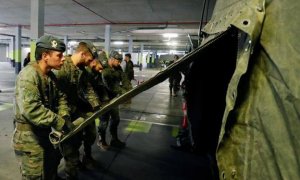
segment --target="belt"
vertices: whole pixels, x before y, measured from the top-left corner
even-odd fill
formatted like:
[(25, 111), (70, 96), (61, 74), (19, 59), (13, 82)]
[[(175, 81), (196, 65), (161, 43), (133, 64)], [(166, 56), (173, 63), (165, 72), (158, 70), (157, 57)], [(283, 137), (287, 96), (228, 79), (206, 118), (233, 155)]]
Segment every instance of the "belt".
[(32, 131), (32, 126), (30, 124), (20, 123), (16, 122), (16, 129), (20, 131)]

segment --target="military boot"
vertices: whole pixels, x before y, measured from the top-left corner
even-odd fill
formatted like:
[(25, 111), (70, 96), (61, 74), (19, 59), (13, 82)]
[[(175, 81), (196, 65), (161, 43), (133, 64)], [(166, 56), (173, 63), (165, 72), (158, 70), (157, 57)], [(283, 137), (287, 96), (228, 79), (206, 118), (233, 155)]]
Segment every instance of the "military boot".
[(121, 141), (118, 139), (112, 139), (110, 143), (110, 146), (117, 148), (124, 148), (126, 145), (126, 143)]
[(84, 154), (82, 158), (82, 164), (88, 169), (93, 169), (95, 165), (95, 161), (92, 156), (91, 153), (91, 146), (86, 144), (84, 144)]
[(100, 148), (101, 150), (106, 151), (109, 147), (109, 146), (106, 142), (106, 138), (105, 133), (100, 133), (99, 138), (99, 142), (98, 140), (97, 144)]
[(78, 175), (77, 171), (66, 171), (66, 180), (78, 180)]
[(118, 132), (114, 132), (113, 131), (112, 136), (110, 143), (110, 146), (117, 148), (124, 148), (126, 145), (126, 143), (119, 140), (117, 133)]
[(57, 175), (56, 174), (55, 180), (66, 180), (66, 179), (61, 177)]
[(87, 169), (93, 169), (95, 166), (96, 162), (93, 158), (92, 156), (88, 155), (83, 155), (82, 160), (82, 162)]

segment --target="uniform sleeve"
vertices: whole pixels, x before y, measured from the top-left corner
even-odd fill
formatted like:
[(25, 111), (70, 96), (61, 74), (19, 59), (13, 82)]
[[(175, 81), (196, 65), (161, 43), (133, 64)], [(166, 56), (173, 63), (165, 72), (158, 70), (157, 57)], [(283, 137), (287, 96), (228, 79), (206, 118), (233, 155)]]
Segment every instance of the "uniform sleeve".
[(86, 88), (85, 99), (89, 102), (92, 107), (92, 108), (96, 108), (97, 107), (101, 105), (99, 104), (101, 104), (99, 99), (95, 91), (90, 82), (88, 82)]
[(83, 83), (81, 87), (79, 87), (83, 92), (83, 94), (82, 94), (85, 100), (90, 104), (93, 109), (99, 106), (100, 106), (100, 102), (98, 96), (95, 91), (91, 83), (92, 83), (92, 77), (91, 72), (86, 69), (82, 69), (82, 80), (79, 81)]
[(66, 94), (59, 90), (58, 93), (58, 115), (60, 115), (62, 117), (70, 117), (70, 109), (68, 105), (67, 98)]
[(120, 75), (122, 84), (122, 87), (124, 90), (126, 92), (132, 89), (132, 85), (126, 74), (122, 71), (120, 71)]
[(17, 101), (20, 111), (21, 114), (24, 118), (35, 126), (46, 127), (52, 126), (54, 128), (58, 130), (61, 130), (63, 125), (64, 125), (64, 119), (57, 114), (52, 111), (44, 106), (42, 103), (41, 96), (36, 84), (34, 81), (22, 80), (19, 83), (19, 87), (17, 88), (19, 92), (19, 96), (17, 97)]
[(59, 70), (53, 70), (53, 72), (57, 80), (57, 84), (61, 90), (62, 90), (65, 85), (66, 87), (66, 83), (68, 83), (68, 79), (67, 74), (65, 71), (65, 67), (63, 65), (62, 68)]
[(111, 72), (112, 71), (107, 70), (103, 70), (102, 74), (102, 78), (104, 86), (110, 91), (112, 91), (115, 95), (119, 95), (124, 93), (126, 92), (125, 89), (121, 88), (121, 86), (117, 83), (115, 81), (116, 77), (112, 77), (116, 75)]

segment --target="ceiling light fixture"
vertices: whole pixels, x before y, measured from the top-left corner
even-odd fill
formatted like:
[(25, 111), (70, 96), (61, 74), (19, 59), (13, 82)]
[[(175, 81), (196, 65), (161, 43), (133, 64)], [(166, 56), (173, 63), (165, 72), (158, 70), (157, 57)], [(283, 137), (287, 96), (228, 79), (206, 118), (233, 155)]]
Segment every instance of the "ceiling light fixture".
[(113, 44), (118, 45), (123, 45), (125, 43), (122, 41), (114, 41)]
[(169, 46), (175, 46), (179, 43), (175, 42), (167, 42), (166, 44)]
[(165, 33), (164, 32), (163, 37), (168, 38), (174, 38), (178, 37), (178, 34), (176, 33)]
[(74, 46), (78, 45), (78, 42), (76, 41), (70, 41), (68, 42), (69, 46)]
[(85, 34), (86, 34), (86, 31), (81, 30), (83, 31), (79, 30), (77, 30), (76, 33)]

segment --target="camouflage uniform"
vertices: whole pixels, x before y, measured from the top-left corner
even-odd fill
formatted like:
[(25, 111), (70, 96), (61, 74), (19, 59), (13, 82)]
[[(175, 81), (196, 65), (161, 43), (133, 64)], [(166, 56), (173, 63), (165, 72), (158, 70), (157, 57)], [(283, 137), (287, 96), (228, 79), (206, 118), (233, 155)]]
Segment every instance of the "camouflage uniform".
[[(84, 66), (78, 67), (74, 65), (70, 57), (66, 57), (66, 60), (63, 66), (60, 70), (55, 72), (59, 81), (60, 86), (59, 87), (63, 92), (67, 94), (68, 100), (69, 105), (71, 109), (71, 119), (74, 120), (80, 117), (86, 118), (95, 107), (99, 106), (99, 101), (92, 87), (88, 81), (88, 75), (86, 71)], [(87, 131), (90, 134), (84, 133), (86, 134), (79, 133), (68, 140), (62, 145), (62, 152), (66, 162), (65, 170), (68, 177), (77, 177), (77, 170), (80, 166), (79, 153), (79, 149), (81, 145), (81, 141), (84, 140), (84, 145), (85, 155), (91, 155), (91, 146), (94, 142), (96, 138), (96, 133), (95, 122), (86, 127)]]
[[(126, 92), (132, 88), (130, 81), (128, 80), (126, 75), (122, 70), (120, 66), (117, 68), (113, 68), (109, 66), (103, 70), (102, 73), (102, 78), (104, 86), (107, 88), (108, 94), (109, 99), (112, 99)], [(101, 123), (99, 127), (97, 128), (101, 138), (100, 141), (102, 141), (106, 144), (105, 138), (109, 119), (111, 120), (110, 125), (110, 129), (109, 129), (112, 136), (112, 141), (115, 140), (119, 141), (118, 139), (118, 135), (117, 130), (120, 120), (119, 111), (119, 107), (117, 107), (112, 109), (100, 117)]]
[[(172, 95), (176, 96), (178, 91), (179, 91), (180, 87), (180, 82), (182, 78), (180, 71), (176, 71), (172, 73), (169, 78), (169, 83), (170, 95), (174, 94)], [(174, 63), (174, 60), (173, 60), (171, 61), (170, 61), (168, 65), (172, 65), (170, 64)]]
[[(69, 115), (69, 109), (67, 105), (66, 96), (56, 89), (56, 79), (54, 75), (51, 71), (45, 77), (37, 63), (31, 63), (22, 70), (18, 76), (16, 82), (15, 97), (15, 119), (14, 119), (16, 127), (13, 136), (13, 146), (16, 156), (20, 163), (22, 176), (22, 179), (56, 179), (57, 167), (60, 161), (60, 155), (50, 142), (48, 136), (51, 131), (51, 127), (60, 131), (64, 127), (65, 121), (62, 117)], [(64, 44), (57, 39), (54, 39), (50, 36), (44, 36), (39, 40), (57, 40), (56, 48), (51, 49), (53, 50), (64, 52)], [(37, 47), (47, 48), (45, 46), (38, 44)]]
[(133, 63), (131, 59), (131, 54), (126, 54), (125, 57), (127, 56), (129, 58), (128, 62), (126, 61), (125, 60), (126, 64), (125, 69), (125, 74), (126, 74), (129, 81), (133, 80), (134, 78), (134, 68)]
[(102, 74), (99, 72), (95, 72), (89, 67), (86, 68), (86, 69), (89, 75), (89, 81), (91, 84), (94, 90), (97, 94), (101, 103), (106, 103), (110, 100), (107, 89), (104, 84), (102, 78)]

